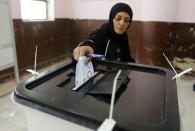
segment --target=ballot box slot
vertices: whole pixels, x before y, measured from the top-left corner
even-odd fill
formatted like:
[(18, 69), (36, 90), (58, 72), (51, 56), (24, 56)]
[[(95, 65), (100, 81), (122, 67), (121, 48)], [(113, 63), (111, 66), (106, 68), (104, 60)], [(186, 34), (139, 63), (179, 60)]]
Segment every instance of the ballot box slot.
[(103, 78), (109, 73), (104, 71), (104, 73), (100, 71), (101, 72), (98, 72), (95, 76), (91, 78), (77, 90), (75, 91), (78, 97), (78, 98), (82, 98), (83, 96), (87, 94), (88, 91), (92, 88), (93, 88), (94, 84), (95, 86), (96, 84), (97, 83), (103, 79)]
[(62, 88), (64, 87), (71, 82), (71, 78), (72, 80), (75, 76), (75, 73), (74, 72), (70, 72), (70, 73), (66, 75), (65, 80), (61, 82), (56, 86)]
[[(110, 103), (112, 93), (112, 89), (113, 83), (115, 77), (114, 77), (117, 73), (117, 71), (107, 71), (104, 75), (98, 77), (102, 77), (100, 78), (99, 78), (93, 85), (87, 93), (88, 95), (92, 96), (97, 99), (104, 102), (109, 103)], [(123, 70), (121, 74), (118, 79), (118, 82), (116, 90), (116, 95), (115, 104), (117, 101), (125, 90), (126, 90), (128, 84), (130, 80), (130, 78), (128, 76), (131, 71), (129, 70)]]
[[(118, 101), (120, 97), (124, 92), (127, 88), (127, 86), (130, 80), (130, 78), (126, 78), (125, 82), (121, 85), (119, 89), (116, 91), (114, 104), (116, 104), (117, 100)], [(110, 104), (111, 100), (111, 94), (92, 94), (88, 93), (89, 95), (100, 101), (104, 102), (108, 104)]]
[(69, 64), (65, 66), (56, 70), (57, 71), (46, 72), (44, 75), (44, 76), (37, 77), (34, 81), (32, 81), (27, 84), (26, 84), (25, 88), (30, 90), (39, 85), (47, 81), (60, 74), (66, 72), (68, 72), (68, 75), (71, 75), (70, 71), (71, 72), (73, 72), (72, 65), (73, 64)]
[(97, 80), (101, 78), (99, 77), (103, 75), (103, 76), (105, 75), (100, 72), (96, 72), (94, 76), (92, 77), (82, 85), (81, 86), (80, 88), (76, 90), (72, 90), (75, 86), (75, 85), (71, 88), (71, 91), (75, 92), (78, 98), (81, 99), (85, 94), (86, 96), (86, 94), (94, 85), (97, 81)]
[(66, 75), (70, 77), (75, 77), (75, 72), (70, 72), (70, 73)]
[[(89, 94), (98, 94), (103, 95), (110, 94), (111, 96), (112, 92), (112, 88), (115, 76), (116, 76), (117, 72), (118, 71), (108, 71), (101, 80), (95, 83), (93, 87), (88, 93)], [(126, 82), (126, 78), (127, 80), (129, 73), (132, 71), (128, 70), (122, 70), (121, 74), (118, 79), (116, 92), (118, 90), (121, 85), (125, 82)]]
[(64, 86), (71, 82), (71, 77), (66, 77), (66, 79), (64, 81), (57, 85), (57, 87), (63, 88)]
[[(75, 91), (77, 95), (77, 98), (81, 99), (84, 95), (89, 95), (95, 98), (96, 99), (106, 103), (110, 104), (111, 97), (112, 91), (112, 89), (114, 77), (117, 73), (117, 71), (101, 71), (94, 77), (93, 77), (90, 79), (83, 85), (79, 89)], [(123, 70), (123, 71), (122, 75), (118, 78), (119, 84), (117, 85), (116, 96), (115, 103), (120, 98), (121, 94), (125, 91), (130, 80), (130, 78), (128, 76), (130, 72), (129, 70)], [(102, 90), (96, 89), (99, 85), (100, 83), (100, 86), (102, 82), (105, 83), (105, 87), (102, 87)], [(108, 78), (112, 79), (110, 80), (112, 81), (108, 82)], [(108, 88), (110, 89), (105, 89)]]

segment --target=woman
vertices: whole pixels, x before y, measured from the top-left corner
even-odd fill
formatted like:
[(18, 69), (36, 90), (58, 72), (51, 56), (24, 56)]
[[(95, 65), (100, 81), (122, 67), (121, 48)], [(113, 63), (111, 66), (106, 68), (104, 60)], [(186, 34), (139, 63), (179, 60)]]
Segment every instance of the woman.
[[(130, 49), (128, 39), (127, 30), (129, 27), (132, 21), (133, 14), (132, 10), (130, 6), (124, 3), (116, 3), (112, 8), (110, 12), (109, 18), (109, 22), (104, 24), (98, 29), (93, 32), (83, 41), (79, 44), (77, 48), (74, 49), (73, 56), (76, 61), (80, 58), (78, 57), (83, 56), (87, 53), (94, 54), (98, 54), (105, 55), (108, 60), (114, 61), (135, 62), (135, 60), (131, 57), (130, 53)], [(92, 58), (93, 57), (88, 57), (84, 63), (88, 63)]]

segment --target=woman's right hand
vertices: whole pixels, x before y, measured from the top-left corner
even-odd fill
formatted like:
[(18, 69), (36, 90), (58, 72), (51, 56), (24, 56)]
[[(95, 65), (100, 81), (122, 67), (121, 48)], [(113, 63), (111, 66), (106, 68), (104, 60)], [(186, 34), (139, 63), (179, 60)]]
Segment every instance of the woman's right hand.
[[(93, 54), (94, 54), (94, 51), (92, 47), (88, 46), (80, 46), (78, 47), (77, 47), (74, 49), (73, 56), (76, 61), (78, 61), (79, 57), (84, 56), (85, 56), (86, 53)], [(85, 65), (86, 64), (93, 58), (91, 57), (87, 57), (85, 61)]]

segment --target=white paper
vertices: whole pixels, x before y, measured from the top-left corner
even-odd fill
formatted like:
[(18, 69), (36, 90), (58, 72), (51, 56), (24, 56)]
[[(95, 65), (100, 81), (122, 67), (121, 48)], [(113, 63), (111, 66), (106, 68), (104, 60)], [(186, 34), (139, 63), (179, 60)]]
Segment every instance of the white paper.
[(75, 82), (75, 87), (71, 90), (76, 90), (87, 81), (92, 77), (94, 76), (94, 71), (93, 66), (91, 61), (87, 64), (85, 64), (85, 62), (86, 56), (81, 56), (83, 57), (80, 57), (77, 63), (76, 67)]

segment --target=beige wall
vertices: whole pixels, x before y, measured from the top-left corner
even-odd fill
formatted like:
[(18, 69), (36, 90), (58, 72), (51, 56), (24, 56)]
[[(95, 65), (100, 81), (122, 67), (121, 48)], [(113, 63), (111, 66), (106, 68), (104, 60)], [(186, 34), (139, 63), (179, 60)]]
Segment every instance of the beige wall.
[[(109, 14), (110, 9), (115, 3), (119, 2), (123, 2), (127, 3), (132, 6), (134, 13), (134, 20), (141, 21), (161, 21), (176, 22), (180, 22), (195, 23), (195, 19), (194, 14), (195, 10), (194, 6), (195, 4), (195, 0), (141, 0), (55, 0), (55, 18), (61, 18), (82, 19), (107, 19)], [(21, 18), (20, 11), (20, 0), (11, 0), (11, 6), (13, 18)]]

